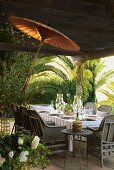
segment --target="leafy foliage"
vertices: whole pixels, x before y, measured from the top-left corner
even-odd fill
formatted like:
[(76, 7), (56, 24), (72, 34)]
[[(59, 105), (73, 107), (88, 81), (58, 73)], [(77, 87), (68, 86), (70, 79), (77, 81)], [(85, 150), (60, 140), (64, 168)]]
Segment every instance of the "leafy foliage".
[(82, 74), (83, 88), (83, 96), (82, 94), (83, 103), (87, 102), (88, 99), (91, 91), (92, 91), (92, 86), (90, 82), (92, 78), (92, 74), (90, 70), (86, 68), (85, 70), (85, 64), (82, 65), (82, 69), (83, 75)]
[(114, 83), (112, 80), (108, 85), (108, 89), (107, 90), (103, 89), (98, 90), (105, 95), (106, 95), (107, 99), (100, 102), (99, 101), (100, 106), (102, 104), (107, 104), (112, 106), (113, 108), (113, 113), (114, 111)]
[[(8, 113), (11, 112), (10, 105), (12, 102), (17, 103), (21, 103), (23, 99), (22, 92), (21, 90), (27, 74), (28, 70), (28, 68), (31, 62), (31, 57), (29, 53), (27, 56), (27, 53), (14, 53), (6, 51), (0, 51), (0, 113), (10, 114)], [(15, 30), (6, 22), (6, 23), (1, 21), (0, 24), (0, 41), (2, 42), (11, 43), (15, 43), (17, 44), (22, 43), (20, 44), (24, 43), (23, 40), (23, 35)]]
[(25, 166), (34, 167), (39, 167), (43, 169), (44, 169), (49, 165), (49, 161), (47, 157), (50, 153), (50, 152), (43, 144), (39, 143), (38, 139), (40, 139), (36, 136), (31, 136), (23, 134), (13, 134), (9, 136), (0, 137), (0, 153), (3, 159), (4, 158), (5, 158), (3, 164), (0, 169), (3, 170), (14, 170), (12, 169), (19, 170), (17, 169), (23, 170), (27, 167)]
[(69, 103), (67, 103), (64, 107), (65, 110), (73, 110), (73, 105)]
[(1, 63), (3, 68), (3, 72), (4, 73), (0, 74), (0, 101), (1, 101), (4, 108), (3, 112), (7, 112), (7, 114), (9, 109), (10, 111), (10, 104), (13, 103), (18, 103), (18, 104), (22, 103), (23, 98), (22, 91), (21, 91), (26, 78), (31, 61), (32, 56), (31, 54), (23, 53), (13, 53), (11, 57), (10, 55), (10, 59), (8, 64), (4, 61)]

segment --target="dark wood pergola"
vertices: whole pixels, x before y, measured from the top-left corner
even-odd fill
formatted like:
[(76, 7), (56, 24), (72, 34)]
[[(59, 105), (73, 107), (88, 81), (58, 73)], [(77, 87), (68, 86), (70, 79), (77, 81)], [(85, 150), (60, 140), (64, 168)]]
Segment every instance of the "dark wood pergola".
[[(41, 50), (41, 52), (48, 54), (57, 54), (70, 55), (75, 57), (75, 59), (91, 59), (105, 57), (114, 55), (114, 0), (31, 0), (0, 0), (0, 18), (3, 23), (3, 19), (7, 20), (8, 16), (13, 15), (30, 19), (49, 25), (54, 28), (58, 30), (66, 35), (79, 45), (81, 49), (79, 52), (71, 52), (65, 51), (46, 45), (45, 44)], [(33, 43), (36, 44), (36, 40), (31, 40), (32, 43), (28, 42), (30, 40), (26, 39), (25, 45), (8, 44), (4, 42), (0, 42), (0, 50), (19, 51), (29, 51), (34, 52), (37, 50)]]

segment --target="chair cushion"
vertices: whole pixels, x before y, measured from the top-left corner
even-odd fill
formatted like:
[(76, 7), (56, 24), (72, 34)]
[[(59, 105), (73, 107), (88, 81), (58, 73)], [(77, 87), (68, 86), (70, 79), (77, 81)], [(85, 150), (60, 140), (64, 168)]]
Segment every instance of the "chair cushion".
[(106, 112), (105, 112), (97, 110), (96, 115), (101, 117), (105, 117), (110, 113)]

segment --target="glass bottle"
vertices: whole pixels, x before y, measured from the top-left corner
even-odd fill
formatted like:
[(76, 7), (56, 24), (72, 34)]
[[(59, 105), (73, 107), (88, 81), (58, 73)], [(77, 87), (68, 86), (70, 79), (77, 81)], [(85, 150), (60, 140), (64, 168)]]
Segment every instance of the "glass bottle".
[(61, 112), (62, 108), (63, 98), (63, 94), (57, 94), (56, 103), (56, 110), (59, 112)]
[(67, 97), (67, 103), (70, 103), (70, 94), (68, 92)]
[(63, 94), (60, 94), (60, 108), (61, 112), (64, 112), (65, 103), (63, 99)]
[(77, 112), (77, 97), (78, 96), (74, 95), (73, 106), (73, 111), (76, 112)]
[(77, 106), (78, 112), (82, 112), (83, 108), (83, 104), (81, 98), (81, 96), (78, 96), (77, 99)]
[(54, 109), (54, 102), (55, 101), (51, 100), (51, 105)]
[(60, 94), (57, 94), (56, 100), (55, 103), (56, 109), (57, 111), (60, 103)]
[(60, 103), (63, 103), (63, 94), (59, 94), (60, 97), (59, 100)]

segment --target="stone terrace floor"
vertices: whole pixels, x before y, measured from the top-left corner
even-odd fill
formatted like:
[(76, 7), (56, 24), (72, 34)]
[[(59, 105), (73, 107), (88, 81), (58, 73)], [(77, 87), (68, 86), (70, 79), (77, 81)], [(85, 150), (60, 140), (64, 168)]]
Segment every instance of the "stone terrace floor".
[[(83, 143), (82, 144), (83, 146), (81, 148), (82, 151), (81, 156), (82, 160), (81, 158), (81, 169), (80, 168), (79, 161), (79, 157), (77, 157), (73, 158), (69, 157), (66, 158), (66, 170), (110, 170), (114, 170), (114, 158), (111, 158), (104, 160), (104, 167), (100, 167), (100, 161), (97, 159), (91, 156), (89, 156), (88, 162), (88, 166), (87, 164), (87, 160), (86, 157), (84, 153), (85, 153), (86, 145), (85, 147)], [(64, 165), (65, 155), (64, 153), (62, 154), (54, 154), (50, 159), (50, 166), (46, 169), (49, 170), (64, 170)], [(38, 170), (38, 168), (34, 168), (36, 169), (32, 169), (34, 170)], [(77, 142), (76, 145), (77, 147)]]
[[(114, 170), (114, 158), (112, 159), (105, 160), (104, 167), (101, 168), (100, 166), (100, 162), (96, 159), (92, 157), (89, 157), (88, 167), (87, 164), (87, 163), (85, 159), (83, 157), (81, 170)], [(52, 159), (51, 157), (51, 161), (50, 159), (51, 163), (50, 166), (46, 169), (49, 170), (64, 170), (64, 157), (61, 155), (54, 155)], [(79, 161), (79, 159), (77, 158), (71, 158), (73, 159), (69, 158), (69, 160), (67, 157), (66, 166), (66, 170), (80, 170)], [(33, 168), (35, 169), (31, 169), (34, 170), (40, 170), (37, 168)]]

